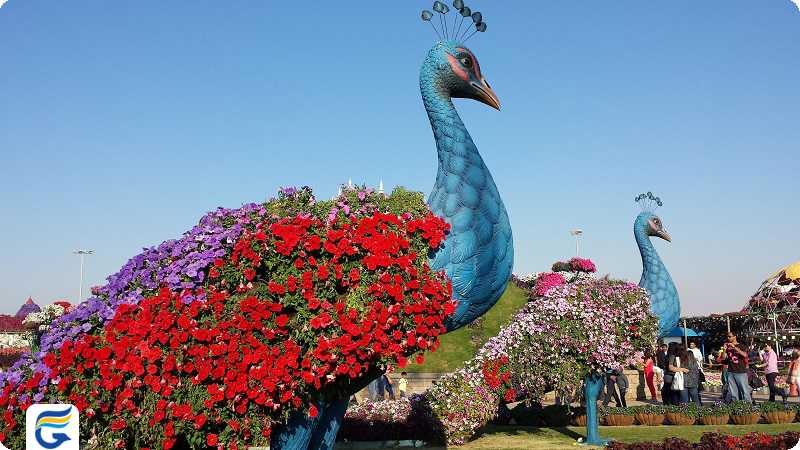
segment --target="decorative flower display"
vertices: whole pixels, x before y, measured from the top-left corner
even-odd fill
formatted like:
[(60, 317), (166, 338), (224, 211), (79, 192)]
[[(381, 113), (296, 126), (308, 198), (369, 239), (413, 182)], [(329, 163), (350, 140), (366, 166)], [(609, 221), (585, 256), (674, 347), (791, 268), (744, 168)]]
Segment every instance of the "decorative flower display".
[(440, 439), (435, 433), (439, 428), (433, 422), (426, 396), (419, 394), (415, 394), (408, 398), (402, 398), (397, 400), (371, 401), (350, 405), (345, 415), (340, 431), (336, 438), (342, 440), (379, 441), (412, 439), (428, 442), (436, 442)]
[(643, 442), (630, 444), (616, 441), (610, 443), (607, 448), (611, 450), (718, 450), (722, 449), (755, 450), (787, 449), (794, 448), (800, 438), (800, 433), (794, 432), (786, 432), (775, 435), (770, 435), (754, 432), (738, 436), (722, 434), (717, 432), (709, 432), (702, 435), (699, 442), (694, 444), (686, 440), (678, 438), (668, 438), (661, 442)]
[(530, 288), (530, 300), (514, 316), (512, 321), (482, 347), (474, 358), (458, 371), (440, 378), (427, 394), (434, 414), (443, 425), (448, 444), (461, 444), (494, 416), (498, 402), (507, 402), (522, 398), (540, 400), (547, 391), (555, 390), (559, 396), (570, 395), (578, 389), (587, 374), (632, 365), (641, 359), (643, 350), (651, 346), (657, 335), (658, 320), (649, 312), (650, 304), (646, 291), (632, 283), (605, 278), (597, 279), (585, 273), (575, 273), (564, 277), (562, 273), (544, 273), (536, 276), (534, 286)]
[(55, 319), (61, 316), (65, 313), (66, 309), (64, 306), (55, 303), (53, 304), (47, 305), (39, 311), (28, 314), (23, 321), (23, 325), (27, 327), (36, 328), (40, 331), (47, 330)]
[[(134, 258), (93, 298), (56, 320), (42, 340), (44, 351), (31, 356), (4, 377), (0, 406), (6, 410), (1, 438), (9, 446), (22, 447), (24, 411), (33, 401), (71, 402), (82, 412), (82, 427), (93, 430), (100, 448), (152, 447), (172, 449), (180, 438), (192, 447), (240, 448), (268, 444), (272, 428), (296, 411), (316, 417), (319, 403), (327, 397), (351, 392), (353, 380), (392, 365), (404, 366), (410, 356), (438, 347), (445, 320), (455, 310), (449, 281), (428, 267), (427, 253), (441, 244), (450, 226), (427, 210), (421, 195), (397, 189), (389, 198), (360, 189), (347, 190), (334, 202), (316, 202), (309, 189), (282, 190), (277, 198), (263, 204), (212, 213), (179, 241), (169, 241)], [(338, 209), (332, 218), (331, 209), (340, 203), (352, 206)]]
[(592, 273), (596, 272), (596, 267), (594, 263), (589, 259), (576, 257), (569, 260), (568, 263), (571, 269), (576, 272)]
[(14, 333), (0, 333), (0, 349), (13, 349), (30, 348), (30, 339), (28, 333), (22, 333), (16, 332)]

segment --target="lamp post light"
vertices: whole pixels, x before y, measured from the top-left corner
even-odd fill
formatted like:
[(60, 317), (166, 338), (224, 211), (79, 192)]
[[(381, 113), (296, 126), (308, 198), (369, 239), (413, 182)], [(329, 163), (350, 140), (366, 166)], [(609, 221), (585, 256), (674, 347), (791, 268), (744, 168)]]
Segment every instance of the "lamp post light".
[(78, 301), (77, 299), (76, 305), (82, 301), (82, 292), (84, 272), (84, 259), (86, 255), (90, 255), (94, 253), (94, 250), (79, 249), (72, 252), (76, 254), (80, 256), (80, 279)]
[(570, 230), (570, 235), (575, 236), (576, 242), (576, 257), (579, 257), (579, 245), (580, 237), (583, 233), (583, 229), (572, 229), (574, 230)]

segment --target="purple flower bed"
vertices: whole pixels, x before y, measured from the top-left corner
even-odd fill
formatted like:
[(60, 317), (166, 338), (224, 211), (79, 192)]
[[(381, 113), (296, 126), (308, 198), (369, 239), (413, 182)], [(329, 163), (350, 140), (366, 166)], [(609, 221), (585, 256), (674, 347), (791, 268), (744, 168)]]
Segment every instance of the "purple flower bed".
[(343, 422), (337, 437), (338, 441), (377, 441), (400, 440), (420, 440), (430, 443), (443, 443), (444, 439), (441, 430), (441, 425), (433, 416), (426, 397), (422, 395), (414, 395), (406, 399), (380, 401), (376, 402), (366, 401), (357, 405), (351, 404), (347, 411)]
[[(39, 383), (42, 388), (50, 381), (49, 370), (40, 362), (46, 351), (59, 348), (67, 340), (75, 339), (78, 335), (98, 330), (113, 317), (118, 306), (122, 304), (138, 304), (145, 296), (154, 295), (160, 287), (165, 286), (173, 290), (192, 289), (202, 286), (207, 270), (214, 260), (229, 253), (243, 231), (243, 226), (264, 217), (268, 213), (264, 205), (251, 203), (236, 209), (220, 208), (205, 215), (198, 224), (180, 238), (166, 241), (155, 247), (147, 248), (140, 254), (132, 258), (116, 273), (108, 277), (105, 285), (91, 289), (94, 296), (78, 305), (71, 311), (55, 320), (48, 331), (41, 338), (41, 351), (33, 355), (27, 352), (5, 373), (0, 373), (0, 387), (5, 386), (6, 382), (18, 383), (26, 370), (45, 375)], [(278, 195), (285, 197), (311, 193), (307, 188), (299, 189), (281, 190)], [(34, 393), (34, 399), (39, 402), (42, 398), (42, 393)], [(195, 299), (188, 295), (184, 301), (190, 302)]]

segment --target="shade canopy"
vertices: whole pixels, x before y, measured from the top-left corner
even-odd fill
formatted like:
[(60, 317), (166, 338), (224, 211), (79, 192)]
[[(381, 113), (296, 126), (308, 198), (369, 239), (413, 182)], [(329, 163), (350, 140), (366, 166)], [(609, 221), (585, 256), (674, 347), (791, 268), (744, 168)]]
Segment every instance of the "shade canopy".
[(684, 333), (684, 327), (677, 326), (673, 328), (666, 334), (662, 337), (685, 337), (683, 336), (692, 337), (701, 337), (706, 334), (703, 332), (697, 332), (690, 328), (686, 328)]

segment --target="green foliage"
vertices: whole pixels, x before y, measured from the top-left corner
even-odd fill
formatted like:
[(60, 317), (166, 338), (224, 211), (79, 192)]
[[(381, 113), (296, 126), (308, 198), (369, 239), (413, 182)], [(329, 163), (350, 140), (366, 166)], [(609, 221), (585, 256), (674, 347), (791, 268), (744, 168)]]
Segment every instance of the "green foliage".
[(636, 407), (636, 413), (654, 415), (661, 415), (665, 414), (665, 407), (660, 405), (645, 405), (647, 406)]
[(761, 412), (759, 407), (750, 402), (740, 400), (732, 402), (728, 405), (730, 415), (735, 416), (742, 416), (747, 415), (758, 414)]
[(670, 405), (664, 406), (664, 411), (667, 413), (673, 413), (685, 415), (689, 417), (696, 418), (698, 417), (699, 410), (698, 406), (694, 403), (688, 403), (690, 404), (674, 405)]
[(790, 405), (777, 402), (765, 402), (760, 405), (760, 413), (781, 412), (790, 411), (795, 408), (800, 407), (800, 404)]
[(719, 417), (726, 416), (730, 414), (730, 410), (728, 405), (721, 403), (714, 403), (716, 404), (701, 407), (698, 411), (698, 417)]
[(600, 416), (603, 417), (615, 415), (628, 416), (633, 416), (641, 409), (638, 407), (613, 407), (601, 406), (598, 411)]

